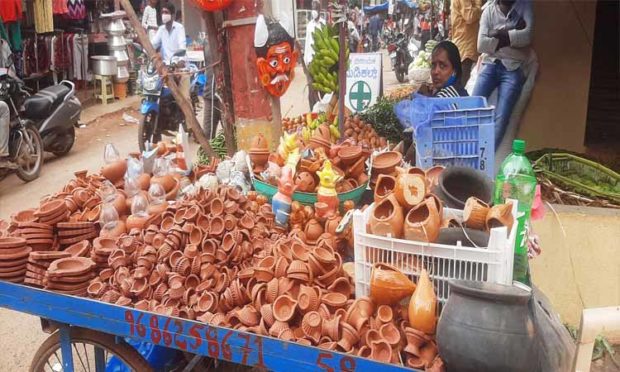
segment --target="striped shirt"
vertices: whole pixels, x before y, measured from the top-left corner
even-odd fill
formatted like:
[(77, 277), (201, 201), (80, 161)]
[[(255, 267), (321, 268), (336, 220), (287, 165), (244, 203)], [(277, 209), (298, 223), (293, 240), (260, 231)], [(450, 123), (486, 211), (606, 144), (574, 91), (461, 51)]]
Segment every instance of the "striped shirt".
[[(462, 88), (458, 88), (453, 85), (445, 87), (438, 91), (433, 97), (440, 98), (456, 98), (466, 96), (468, 96), (467, 92)], [(453, 110), (457, 110), (459, 108), (455, 102), (450, 105)]]

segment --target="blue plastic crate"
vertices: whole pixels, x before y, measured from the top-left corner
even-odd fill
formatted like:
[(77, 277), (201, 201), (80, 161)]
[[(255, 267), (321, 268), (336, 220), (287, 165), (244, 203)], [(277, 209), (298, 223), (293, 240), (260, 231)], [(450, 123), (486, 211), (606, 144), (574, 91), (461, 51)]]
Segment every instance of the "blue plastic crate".
[(414, 140), (416, 144), (416, 166), (426, 169), (436, 165), (469, 167), (483, 171), (492, 179), (494, 178), (494, 116), (494, 107), (488, 107), (485, 97), (461, 97), (459, 98), (428, 98), (419, 101), (419, 105), (424, 105), (423, 109), (411, 110), (411, 121), (414, 127)]

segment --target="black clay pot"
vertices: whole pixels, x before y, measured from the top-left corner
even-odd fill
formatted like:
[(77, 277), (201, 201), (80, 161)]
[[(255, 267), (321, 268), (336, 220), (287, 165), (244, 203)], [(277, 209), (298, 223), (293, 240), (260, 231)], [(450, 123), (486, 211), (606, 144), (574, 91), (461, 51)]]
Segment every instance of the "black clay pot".
[(445, 363), (448, 371), (500, 371), (504, 372), (519, 371), (539, 371), (535, 329), (528, 304), (531, 297), (531, 291), (517, 287), (473, 281), (450, 281), (450, 296), (439, 321), (437, 332), (437, 341), (441, 358)]
[(450, 208), (463, 209), (466, 201), (469, 197), (474, 196), (490, 205), (492, 199), (494, 186), (493, 181), (487, 177), (485, 173), (471, 168), (457, 167), (448, 167), (440, 174), (438, 185), (433, 188), (433, 192)]
[(441, 228), (436, 242), (437, 244), (456, 245), (460, 241), (462, 246), (476, 248), (486, 248), (488, 245), (489, 237), (489, 233), (482, 231), (469, 228), (453, 227)]

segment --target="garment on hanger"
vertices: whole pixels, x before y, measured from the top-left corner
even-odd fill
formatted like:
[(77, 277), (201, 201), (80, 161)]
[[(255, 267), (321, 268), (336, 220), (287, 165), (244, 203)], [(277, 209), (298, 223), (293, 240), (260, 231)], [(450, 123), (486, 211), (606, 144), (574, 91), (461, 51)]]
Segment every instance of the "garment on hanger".
[(45, 33), (54, 31), (53, 20), (52, 3), (48, 0), (34, 0), (35, 29), (37, 33)]
[(22, 16), (22, 0), (0, 0), (0, 15), (5, 23), (15, 22), (16, 21), (21, 20)]
[(88, 65), (88, 35), (84, 34), (80, 35), (75, 33), (73, 40), (73, 69), (74, 75), (76, 80), (89, 80), (87, 75)]
[(86, 18), (86, 8), (83, 0), (67, 0), (67, 5), (68, 11), (66, 14), (66, 18), (74, 20), (82, 20)]
[(53, 14), (58, 15), (63, 15), (68, 13), (68, 11), (67, 0), (52, 0)]
[(8, 24), (8, 33), (9, 35), (8, 40), (12, 47), (13, 51), (22, 51), (22, 42), (21, 23), (18, 21)]

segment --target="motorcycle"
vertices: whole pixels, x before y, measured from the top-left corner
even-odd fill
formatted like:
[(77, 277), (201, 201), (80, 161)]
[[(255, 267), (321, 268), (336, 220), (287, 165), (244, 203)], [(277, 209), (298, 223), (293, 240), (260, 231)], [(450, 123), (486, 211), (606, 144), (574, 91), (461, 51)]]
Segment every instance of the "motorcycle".
[(397, 79), (400, 83), (403, 83), (408, 72), (409, 65), (411, 64), (417, 55), (420, 47), (417, 44), (417, 40), (413, 37), (407, 38), (404, 33), (399, 33), (396, 37), (395, 43), (388, 45), (388, 50), (393, 71), (395, 71)]
[(0, 68), (0, 99), (6, 102), (9, 107), (11, 120), (9, 126), (9, 160), (14, 164), (14, 168), (0, 168), (0, 179), (6, 177), (10, 172), (14, 171), (20, 179), (26, 182), (30, 182), (39, 176), (44, 159), (44, 146), (38, 129), (32, 121), (21, 118), (18, 108), (21, 102), (26, 99), (29, 95), (18, 82), (18, 77), (10, 77), (9, 70), (5, 68)]
[[(164, 85), (164, 80), (157, 71), (154, 63), (150, 60), (142, 76), (143, 99), (141, 107), (141, 112), (143, 119), (139, 125), (138, 135), (138, 139), (140, 151), (146, 150), (146, 143), (155, 144), (162, 140), (162, 135), (171, 136), (177, 131), (180, 125), (187, 131), (185, 116), (175, 100), (170, 89)], [(189, 70), (192, 75), (190, 89), (190, 97), (194, 114), (196, 114), (196, 106), (198, 103), (198, 94), (199, 84), (196, 83), (197, 75), (195, 66), (190, 66)], [(171, 74), (178, 70), (174, 57), (181, 57), (185, 54), (185, 50), (181, 50), (174, 54), (173, 58), (168, 65), (168, 70)], [(138, 44), (133, 44), (137, 49), (142, 50), (142, 47)]]
[(370, 53), (371, 51), (371, 45), (372, 43), (370, 37), (369, 38), (368, 34), (364, 34), (363, 38), (362, 39), (362, 45), (363, 53)]

